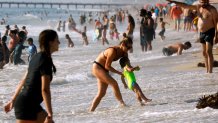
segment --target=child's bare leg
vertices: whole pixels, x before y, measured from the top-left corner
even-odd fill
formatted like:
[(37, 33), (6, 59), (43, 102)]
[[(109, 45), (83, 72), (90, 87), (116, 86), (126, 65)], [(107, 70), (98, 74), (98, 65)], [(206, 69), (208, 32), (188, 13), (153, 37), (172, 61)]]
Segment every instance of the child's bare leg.
[(145, 96), (141, 90), (142, 89), (138, 86), (137, 82), (134, 86), (134, 88), (142, 99), (146, 102), (144, 103), (152, 101), (152, 99), (149, 99), (146, 97)]
[(139, 93), (138, 92), (136, 88), (133, 88), (134, 93), (135, 92), (137, 99), (142, 107), (143, 106), (146, 104), (143, 103)]

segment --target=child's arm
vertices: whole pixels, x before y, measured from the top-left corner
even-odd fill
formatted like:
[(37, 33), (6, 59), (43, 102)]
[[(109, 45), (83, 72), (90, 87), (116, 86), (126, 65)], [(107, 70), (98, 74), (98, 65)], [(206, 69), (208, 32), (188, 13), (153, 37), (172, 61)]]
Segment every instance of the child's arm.
[(169, 25), (171, 25), (167, 22), (164, 22)]
[(127, 89), (127, 85), (125, 81), (124, 76), (121, 76), (121, 79), (125, 89)]
[(141, 70), (140, 69), (140, 67), (139, 66), (133, 67), (130, 65), (126, 65), (126, 70), (130, 72), (135, 71)]

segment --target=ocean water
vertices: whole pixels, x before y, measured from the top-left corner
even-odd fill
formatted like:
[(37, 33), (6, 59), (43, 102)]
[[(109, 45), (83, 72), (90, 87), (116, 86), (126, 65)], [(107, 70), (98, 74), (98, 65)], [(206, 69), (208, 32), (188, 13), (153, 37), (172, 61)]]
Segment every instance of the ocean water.
[[(93, 62), (99, 53), (110, 46), (118, 45), (119, 41), (113, 40), (109, 40), (110, 44), (102, 47), (101, 42), (92, 41), (93, 35), (93, 25), (86, 24), (88, 29), (87, 33), (90, 45), (83, 47), (81, 36), (74, 32), (67, 30), (64, 32), (58, 32), (61, 43), (59, 51), (53, 54), (53, 61), (57, 68), (57, 72), (51, 84), (52, 102), (54, 121), (58, 123), (131, 123), (129, 122), (144, 123), (213, 123), (217, 122), (218, 110), (209, 108), (199, 110), (195, 108), (198, 99), (205, 94), (217, 93), (218, 83), (218, 76), (217, 78), (218, 69), (214, 67), (214, 73), (210, 74), (206, 74), (206, 68), (197, 68), (197, 63), (203, 61), (202, 57), (199, 53), (202, 46), (198, 43), (194, 43), (198, 35), (194, 32), (183, 32), (185, 31), (175, 32), (171, 27), (173, 26), (168, 26), (165, 35), (167, 39), (161, 43), (159, 35), (153, 42), (153, 50), (145, 53), (141, 52), (139, 37), (139, 29), (137, 24), (134, 34), (134, 52), (129, 55), (132, 65), (139, 65), (142, 70), (135, 72), (137, 81), (143, 92), (147, 97), (154, 100), (142, 107), (139, 105), (133, 92), (123, 87), (120, 77), (116, 74), (111, 73), (118, 83), (124, 100), (128, 106), (123, 108), (119, 106), (109, 85), (107, 93), (100, 103), (95, 112), (91, 113), (87, 111), (93, 99), (97, 93), (97, 85), (96, 78), (92, 76), (91, 70)], [(7, 13), (9, 15), (6, 19), (8, 24), (12, 25), (16, 24), (20, 27), (26, 25), (29, 32), (28, 37), (34, 37), (34, 43), (38, 46), (37, 40), (40, 32), (45, 29), (56, 29), (56, 25), (59, 19), (65, 20), (71, 13), (77, 22), (79, 15), (84, 12), (76, 12), (72, 10), (60, 9), (34, 9), (30, 8), (16, 9), (5, 9), (0, 9), (1, 13), (1, 17), (6, 17)], [(7, 114), (3, 112), (3, 106), (12, 96), (18, 83), (21, 79), (28, 66), (22, 65), (15, 66), (11, 64), (7, 64), (0, 72), (0, 123), (15, 123), (14, 109)], [(170, 57), (166, 57), (162, 55), (162, 48), (167, 45), (172, 43), (190, 41), (194, 47), (186, 51), (180, 56), (174, 55)], [(64, 38), (65, 34), (69, 34), (75, 44), (75, 48), (67, 48), (66, 40)], [(122, 24), (117, 24), (119, 32), (123, 33), (126, 30), (127, 24), (126, 22)], [(119, 62), (113, 62), (113, 67), (120, 70)], [(0, 25), (0, 32), (4, 32), (5, 25)], [(27, 58), (27, 53), (24, 49), (23, 54), (23, 58)], [(47, 17), (41, 13), (46, 11), (49, 13)], [(82, 29), (83, 26), (78, 25), (77, 29)], [(23, 14), (29, 10), (29, 14)], [(161, 30), (158, 28), (156, 34)]]

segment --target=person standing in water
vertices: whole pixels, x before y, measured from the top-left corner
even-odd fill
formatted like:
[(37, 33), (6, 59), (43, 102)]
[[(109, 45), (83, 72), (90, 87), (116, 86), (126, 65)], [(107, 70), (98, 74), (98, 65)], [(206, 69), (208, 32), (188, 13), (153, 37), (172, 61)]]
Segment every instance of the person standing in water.
[[(137, 71), (141, 69), (140, 68), (139, 66), (133, 67), (130, 63), (130, 59), (129, 61), (128, 57), (122, 57), (119, 62), (123, 71), (124, 76), (121, 76), (122, 83), (123, 83), (125, 88), (127, 89), (127, 87), (135, 93), (139, 102), (141, 106), (142, 106), (146, 105), (142, 102), (143, 99), (145, 103), (152, 101), (152, 100), (147, 98), (143, 93), (141, 89), (137, 83), (136, 84), (136, 79), (133, 71)], [(128, 82), (128, 84), (126, 84), (125, 79), (126, 78)]]
[(175, 3), (176, 5), (184, 8), (188, 8), (192, 10), (196, 10), (198, 15), (198, 30), (200, 33), (200, 42), (202, 45), (202, 53), (204, 57), (205, 61), (205, 64), (207, 69), (207, 73), (212, 73), (213, 71), (213, 61), (214, 63), (213, 53), (212, 51), (214, 42), (217, 43), (216, 41), (217, 41), (218, 30), (216, 27), (218, 20), (218, 13), (215, 7), (209, 4), (209, 0), (199, 0), (199, 4), (197, 5), (190, 5), (180, 2), (170, 0), (166, 0), (171, 3)]
[[(57, 32), (53, 30), (45, 30), (40, 33), (39, 38), (39, 42), (40, 52), (39, 52), (34, 56), (30, 62), (27, 72), (25, 74), (17, 87), (15, 92), (11, 99), (4, 107), (4, 109), (6, 113), (12, 110), (13, 106), (14, 108), (16, 120), (17, 123), (53, 123), (53, 113), (52, 109), (50, 85), (53, 77), (53, 73), (56, 73), (56, 68), (53, 62), (51, 55), (53, 53), (59, 49), (59, 45), (60, 43), (58, 37)], [(43, 101), (45, 106), (46, 110), (46, 112), (40, 105)]]
[[(130, 37), (133, 42), (133, 36), (134, 38), (133, 34), (135, 27), (135, 23), (134, 18), (130, 15), (128, 15), (128, 24), (126, 33), (128, 37)], [(129, 52), (132, 53), (133, 53), (133, 47), (132, 50), (131, 48)]]
[(37, 49), (34, 43), (33, 42), (33, 38), (29, 38), (27, 39), (29, 46), (28, 47), (28, 51), (29, 55), (28, 58), (28, 62), (30, 62), (30, 61), (35, 54), (37, 53)]
[(159, 33), (159, 35), (160, 35), (162, 42), (165, 38), (164, 34), (166, 29), (165, 30), (165, 26), (166, 24), (170, 25), (170, 24), (164, 21), (163, 22), (163, 18), (160, 18), (160, 22), (161, 30)]
[(120, 105), (125, 106), (125, 104), (122, 97), (117, 81), (109, 74), (109, 71), (117, 74), (121, 76), (123, 76), (123, 73), (117, 70), (113, 67), (111, 66), (113, 61), (116, 61), (122, 57), (126, 56), (127, 58), (128, 56), (128, 52), (132, 47), (132, 42), (131, 38), (127, 37), (120, 42), (120, 45), (112, 47), (107, 48), (106, 50), (100, 53), (94, 62), (92, 69), (92, 72), (95, 77), (96, 77), (98, 85), (98, 92), (95, 98), (94, 98), (90, 108), (89, 111), (95, 111), (96, 108), (100, 102), (105, 95), (109, 84), (112, 88), (114, 93), (117, 100), (119, 101)]

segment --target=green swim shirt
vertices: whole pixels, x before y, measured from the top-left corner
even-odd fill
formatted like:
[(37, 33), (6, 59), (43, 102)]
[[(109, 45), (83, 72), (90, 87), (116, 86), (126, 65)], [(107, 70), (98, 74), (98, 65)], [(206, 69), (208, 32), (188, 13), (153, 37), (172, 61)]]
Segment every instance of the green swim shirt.
[(133, 89), (133, 85), (137, 82), (136, 81), (135, 77), (134, 72), (130, 72), (126, 70), (126, 66), (125, 65), (123, 73), (128, 83), (127, 84), (129, 89), (132, 90)]

